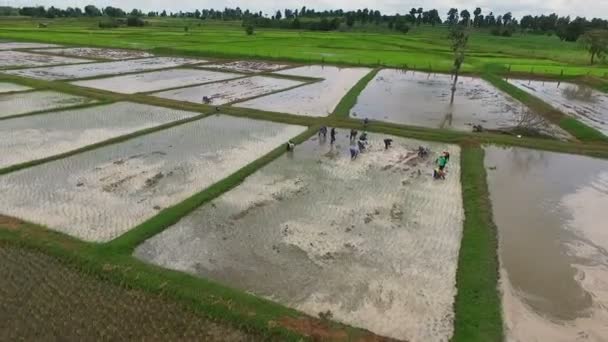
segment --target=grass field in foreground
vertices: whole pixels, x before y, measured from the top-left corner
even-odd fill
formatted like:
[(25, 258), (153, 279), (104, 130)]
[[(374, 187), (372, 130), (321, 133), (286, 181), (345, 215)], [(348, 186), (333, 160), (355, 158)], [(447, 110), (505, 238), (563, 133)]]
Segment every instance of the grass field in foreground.
[[(428, 26), (415, 27), (406, 35), (402, 34), (363, 32), (319, 32), (288, 30), (258, 29), (254, 36), (247, 36), (239, 22), (170, 18), (148, 18), (149, 25), (143, 28), (98, 29), (99, 18), (55, 19), (38, 19), (2, 17), (0, 21), (0, 38), (49, 42), (76, 45), (103, 46), (149, 50), (160, 53), (228, 57), (273, 58), (306, 62), (319, 62), (393, 66), (436, 71), (449, 71), (452, 66), (452, 55), (447, 37), (447, 28), (443, 26), (434, 27)], [(608, 64), (590, 66), (588, 54), (576, 43), (563, 42), (553, 36), (516, 34), (512, 37), (496, 37), (484, 30), (472, 31), (464, 72), (482, 72), (486, 64), (494, 64), (515, 72), (531, 72), (539, 75), (568, 76), (589, 74), (604, 78), (608, 75)], [(41, 29), (37, 27), (39, 22), (48, 23), (48, 28)], [(184, 32), (184, 26), (189, 26), (189, 32)]]

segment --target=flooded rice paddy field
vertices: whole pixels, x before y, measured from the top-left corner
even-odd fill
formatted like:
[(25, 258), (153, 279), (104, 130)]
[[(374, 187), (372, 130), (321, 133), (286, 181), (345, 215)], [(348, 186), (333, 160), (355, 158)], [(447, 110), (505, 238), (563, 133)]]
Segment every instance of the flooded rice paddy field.
[(371, 71), (371, 69), (363, 68), (341, 68), (330, 66), (320, 66), (316, 65), (284, 70), (276, 73), (284, 75), (300, 76), (316, 78), (323, 78), (323, 81), (303, 86), (295, 89), (258, 98), (238, 104), (238, 106), (247, 108), (300, 115), (318, 117), (327, 116), (332, 113), (343, 97), (358, 81)]
[(199, 316), (179, 304), (161, 297), (138, 290), (123, 288), (71, 269), (56, 259), (41, 253), (0, 244), (0, 318), (0, 341), (34, 341), (43, 339), (48, 341), (125, 340), (156, 340), (171, 341), (175, 340), (226, 341), (253, 341), (257, 339), (230, 327), (217, 324)]
[(194, 69), (171, 69), (166, 70), (105, 78), (74, 82), (72, 84), (80, 86), (128, 94), (153, 91), (197, 84), (219, 81), (239, 77), (239, 74), (218, 72)]
[(46, 68), (39, 68), (5, 71), (7, 73), (19, 76), (40, 79), (49, 81), (56, 80), (74, 79), (85, 78), (124, 73), (131, 73), (150, 70), (177, 67), (179, 66), (206, 62), (203, 60), (198, 60), (186, 58), (162, 57), (157, 57), (153, 58), (149, 58), (120, 61), (92, 63), (76, 65), (50, 67)]
[(50, 44), (35, 43), (19, 42), (0, 42), (0, 50), (4, 50), (25, 49), (34, 49), (53, 48), (57, 48), (61, 47), (60, 45)]
[[(452, 76), (444, 74), (433, 74), (392, 69), (385, 69), (380, 71), (359, 96), (356, 104), (351, 111), (351, 117), (364, 118), (410, 125), (434, 128), (445, 128), (468, 131), (472, 131), (472, 125), (481, 125), (485, 128), (492, 129), (514, 127), (525, 112), (529, 111), (524, 105), (497, 89), (487, 82), (478, 78), (466, 77), (459, 77), (454, 106), (450, 105)], [(530, 114), (542, 121), (542, 127), (550, 128), (550, 124), (534, 114)], [(550, 130), (558, 130), (552, 126)]]
[(47, 55), (18, 51), (0, 51), (0, 68), (13, 67), (31, 67), (53, 65), (83, 63), (90, 62), (90, 60)]
[(195, 103), (203, 103), (203, 97), (209, 97), (211, 105), (221, 105), (285, 89), (303, 84), (303, 82), (288, 79), (257, 76), (244, 78), (228, 81), (172, 90), (154, 94), (153, 95), (158, 97)]
[(79, 47), (77, 48), (66, 48), (50, 49), (38, 50), (38, 51), (51, 54), (71, 56), (87, 58), (118, 60), (153, 57), (153, 54), (143, 51), (101, 48)]
[[(447, 341), (452, 334), (455, 276), (463, 222), (458, 147), (449, 145), (394, 138), (393, 148), (384, 151), (383, 135), (371, 134), (369, 150), (351, 162), (347, 132), (339, 129), (337, 144), (331, 147), (328, 139), (313, 138), (256, 172), (237, 187), (198, 209), (173, 226), (138, 247), (134, 254), (139, 258), (158, 265), (191, 273), (265, 297), (314, 316), (329, 311), (334, 319), (383, 335), (411, 341)], [(444, 149), (452, 153), (447, 181), (433, 181), (431, 174), (435, 159)], [(416, 152), (419, 145), (429, 146), (433, 152), (428, 159), (419, 159)]]
[(0, 93), (17, 92), (22, 91), (31, 90), (32, 88), (13, 83), (4, 82), (0, 82)]
[(212, 68), (238, 72), (249, 73), (270, 72), (279, 70), (287, 67), (289, 65), (273, 63), (261, 61), (233, 61), (231, 62), (222, 63), (218, 64), (209, 64), (204, 66), (207, 68)]
[(305, 127), (280, 124), (218, 115), (145, 135), (122, 142), (5, 175), (0, 177), (0, 193), (4, 194), (0, 206), (1, 214), (40, 224), (87, 241), (109, 241), (155, 215), (161, 210), (177, 203), (206, 188), (274, 149), (304, 131)]
[(494, 219), (499, 231), (501, 271), (501, 284), (507, 341), (606, 341), (608, 334), (608, 234), (606, 229), (608, 201), (608, 161), (579, 156), (515, 148), (505, 149), (487, 146), (485, 163), (488, 168), (488, 181), (494, 213)]
[(198, 113), (180, 111), (159, 107), (133, 103), (122, 102), (108, 105), (37, 115), (5, 120), (0, 125), (0, 168), (57, 155), (119, 136), (128, 134), (141, 130), (198, 115)]
[(0, 118), (9, 116), (25, 114), (33, 112), (69, 107), (79, 105), (96, 102), (96, 100), (84, 97), (50, 91), (34, 91), (36, 92), (5, 94), (0, 94), (0, 108), (3, 108), (0, 112)]
[(608, 136), (608, 95), (602, 93), (585, 86), (562, 82), (555, 82), (522, 80), (512, 79), (508, 82), (532, 95), (537, 97), (563, 112), (578, 119)]

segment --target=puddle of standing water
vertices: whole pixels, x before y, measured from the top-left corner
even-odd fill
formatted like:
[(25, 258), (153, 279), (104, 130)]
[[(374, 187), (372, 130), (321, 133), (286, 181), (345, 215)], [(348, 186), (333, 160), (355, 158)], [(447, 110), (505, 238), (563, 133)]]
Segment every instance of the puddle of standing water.
[(60, 45), (50, 44), (35, 43), (19, 42), (0, 42), (0, 50), (26, 49), (31, 49), (52, 48), (56, 48), (61, 47)]
[(15, 92), (28, 90), (33, 89), (28, 87), (17, 84), (4, 82), (0, 82), (0, 93)]
[(40, 224), (87, 241), (104, 242), (116, 237), (155, 215), (162, 209), (174, 205), (233, 173), (306, 130), (305, 127), (216, 115), (68, 157), (0, 176), (0, 214)]
[[(389, 69), (385, 69), (380, 71), (361, 93), (356, 104), (351, 111), (351, 117), (372, 119), (410, 125), (437, 128), (447, 128), (466, 131), (471, 131), (473, 125), (480, 125), (488, 129), (506, 128), (515, 126), (523, 113), (529, 113), (528, 109), (516, 100), (504, 94), (487, 82), (478, 78), (460, 76), (455, 97), (454, 105), (450, 105), (452, 76), (443, 74), (435, 74)], [(534, 114), (530, 114), (539, 120), (538, 128), (553, 135), (555, 128)]]
[(107, 62), (91, 63), (76, 65), (37, 68), (33, 69), (10, 70), (5, 72), (14, 75), (51, 81), (57, 80), (85, 78), (116, 74), (129, 73), (151, 70), (175, 67), (183, 65), (193, 64), (205, 62), (205, 60), (200, 60), (185, 58), (163, 57), (156, 57), (154, 58), (149, 58), (121, 61)]
[(0, 68), (9, 67), (31, 67), (64, 64), (70, 64), (90, 62), (90, 60), (63, 57), (59, 56), (52, 56), (19, 51), (0, 51)]
[(117, 60), (152, 57), (152, 54), (144, 51), (128, 50), (113, 49), (97, 48), (81, 47), (79, 48), (66, 48), (52, 49), (34, 50), (34, 52), (41, 52), (53, 54), (90, 58)]
[(488, 169), (488, 183), (492, 202), (494, 218), (499, 234), (503, 300), (503, 306), (508, 341), (605, 341), (608, 337), (608, 241), (607, 221), (608, 213), (608, 161), (579, 156), (514, 148), (487, 147), (485, 164)]
[(211, 105), (221, 105), (235, 101), (253, 97), (288, 88), (302, 84), (302, 82), (292, 80), (258, 76), (245, 78), (223, 82), (209, 84), (192, 87), (177, 89), (153, 94), (153, 96), (170, 99), (195, 103), (202, 103), (205, 96), (209, 99)]
[[(185, 271), (254, 293), (315, 316), (330, 310), (333, 319), (370, 330), (378, 334), (411, 341), (446, 341), (452, 336), (456, 269), (463, 221), (459, 165), (460, 151), (457, 146), (394, 138), (392, 149), (385, 150), (383, 140), (388, 136), (369, 134), (369, 149), (352, 162), (350, 157), (348, 131), (338, 130), (336, 146), (330, 147), (329, 139), (314, 137), (255, 173), (234, 189), (198, 209), (173, 226), (142, 244), (134, 253), (137, 257), (165, 267)], [(431, 174), (435, 159), (444, 150), (452, 152), (446, 181), (433, 181)], [(427, 159), (419, 159), (416, 152), (419, 145), (429, 146), (433, 152)]]
[(596, 129), (608, 136), (608, 95), (602, 93), (585, 86), (563, 82), (552, 82), (510, 79), (508, 82), (548, 103), (564, 113), (574, 117)]
[(171, 88), (190, 85), (224, 80), (242, 76), (237, 74), (193, 69), (171, 69), (140, 74), (128, 75), (83, 81), (71, 82), (75, 85), (121, 93), (130, 94), (154, 91)]
[(0, 168), (57, 155), (109, 139), (141, 130), (198, 115), (198, 113), (187, 112), (140, 104), (123, 102), (113, 104), (60, 112), (9, 119), (0, 123)]
[(262, 97), (241, 103), (235, 105), (240, 107), (307, 116), (312, 116), (316, 117), (327, 116), (332, 113), (340, 101), (353, 86), (371, 70), (366, 68), (341, 68), (330, 66), (319, 66), (315, 65), (280, 71), (277, 74), (318, 78), (323, 78), (323, 81), (307, 85), (291, 90)]
[(0, 95), (0, 108), (3, 108), (0, 112), (0, 117), (5, 117), (52, 109), (69, 107), (84, 104), (96, 102), (96, 100), (84, 97), (50, 91), (37, 91), (35, 92), (8, 94)]

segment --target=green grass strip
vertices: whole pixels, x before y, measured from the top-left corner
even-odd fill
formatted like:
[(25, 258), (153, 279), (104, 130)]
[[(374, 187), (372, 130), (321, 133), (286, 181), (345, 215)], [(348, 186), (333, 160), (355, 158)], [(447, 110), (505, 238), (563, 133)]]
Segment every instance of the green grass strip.
[(342, 117), (349, 117), (350, 111), (356, 104), (358, 98), (360, 94), (365, 88), (370, 81), (374, 79), (377, 74), (382, 68), (376, 68), (371, 71), (364, 77), (357, 82), (348, 92), (341, 100), (334, 110), (331, 116)]
[[(285, 146), (281, 145), (266, 155), (245, 166), (234, 173), (209, 187), (176, 205), (163, 210), (157, 215), (144, 222), (130, 231), (106, 244), (107, 248), (122, 254), (130, 254), (139, 244), (161, 232), (204, 204), (212, 200), (223, 193), (235, 187), (241, 183), (250, 175), (277, 158), (285, 152)], [(312, 127), (291, 140), (297, 144), (302, 143), (316, 133), (318, 129), (317, 127)]]
[(482, 77), (499, 89), (505, 92), (521, 102), (537, 113), (543, 116), (560, 127), (565, 130), (577, 139), (581, 141), (590, 142), (608, 142), (608, 138), (597, 130), (573, 118), (566, 115), (540, 99), (524, 91), (502, 79), (499, 75), (487, 73)]
[(465, 216), (456, 280), (458, 292), (455, 299), (454, 309), (455, 313), (454, 335), (452, 341), (457, 342), (490, 342), (503, 340), (503, 328), (501, 306), (498, 289), (498, 272), (499, 264), (497, 254), (498, 243), (496, 227), (493, 222), (491, 204), (488, 191), (484, 161), (484, 151), (479, 147), (463, 147), (461, 158), (461, 176), (463, 201)]

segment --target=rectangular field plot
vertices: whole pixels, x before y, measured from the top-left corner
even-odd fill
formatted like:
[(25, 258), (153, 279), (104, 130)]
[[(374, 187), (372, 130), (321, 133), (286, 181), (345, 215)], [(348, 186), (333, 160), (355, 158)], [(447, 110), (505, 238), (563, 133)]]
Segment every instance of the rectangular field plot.
[(209, 64), (204, 66), (207, 68), (212, 68), (221, 69), (229, 71), (241, 72), (245, 73), (249, 73), (270, 72), (279, 70), (284, 68), (289, 65), (258, 61), (234, 61), (230, 62), (217, 64)]
[(33, 49), (54, 48), (58, 48), (62, 46), (52, 44), (34, 43), (20, 42), (0, 42), (0, 50), (26, 49)]
[[(452, 336), (456, 270), (463, 223), (458, 147), (394, 138), (393, 147), (385, 151), (383, 140), (386, 136), (371, 134), (368, 150), (352, 162), (349, 153), (349, 138), (346, 131), (338, 131), (338, 142), (332, 147), (327, 139), (313, 138), (255, 173), (240, 185), (200, 208), (160, 234), (148, 240), (136, 249), (135, 255), (142, 260), (173, 269), (184, 271), (265, 297), (314, 316), (330, 310), (334, 319), (378, 334), (409, 341), (446, 341)], [(434, 181), (431, 174), (436, 156), (447, 149), (452, 156), (446, 181)], [(418, 158), (417, 147), (426, 144), (433, 151), (427, 159)]]
[(72, 64), (89, 62), (89, 60), (72, 58), (57, 56), (52, 56), (48, 55), (17, 51), (0, 51), (0, 68), (13, 67), (30, 67), (63, 64)]
[(189, 64), (201, 63), (205, 60), (197, 60), (184, 58), (162, 57), (150, 58), (121, 61), (92, 63), (77, 65), (17, 70), (12, 70), (5, 72), (7, 73), (25, 77), (47, 80), (56, 80), (85, 78), (124, 73), (131, 73), (143, 71), (167, 68), (176, 67)]
[(502, 303), (507, 341), (605, 341), (608, 336), (608, 232), (606, 224), (608, 217), (608, 161), (589, 157), (515, 148), (486, 147), (485, 165), (488, 169), (488, 184), (491, 196), (494, 220), (498, 229)]
[(279, 146), (307, 128), (220, 115), (192, 122), (79, 154), (30, 168), (0, 176), (0, 192), (3, 198), (0, 202), (0, 213), (37, 223), (87, 241), (109, 241), (155, 215), (162, 209), (176, 204), (229, 175)]
[(143, 51), (100, 48), (81, 47), (76, 48), (71, 48), (49, 49), (39, 50), (42, 52), (53, 54), (89, 58), (118, 60), (153, 57), (153, 54)]
[(119, 136), (128, 134), (141, 130), (198, 115), (198, 113), (180, 111), (159, 107), (125, 102), (74, 110), (50, 113), (6, 120), (0, 124), (0, 168), (57, 155)]
[(35, 92), (8, 94), (0, 95), (0, 118), (5, 117), (24, 114), (46, 110), (63, 108), (90, 103), (96, 102), (96, 100), (84, 97), (50, 91), (37, 91)]
[(297, 86), (303, 84), (303, 82), (285, 79), (259, 76), (244, 78), (218, 83), (209, 84), (193, 87), (171, 90), (164, 92), (153, 94), (155, 96), (163, 98), (198, 103), (204, 102), (202, 97), (207, 97), (212, 105), (221, 105), (239, 100), (245, 99)]
[(287, 91), (255, 99), (238, 104), (239, 107), (249, 108), (268, 111), (287, 113), (298, 115), (319, 117), (331, 114), (342, 98), (353, 86), (371, 70), (366, 68), (341, 68), (329, 66), (308, 66), (281, 71), (277, 74), (317, 78), (323, 78), (324, 80), (320, 82), (311, 84)]
[(224, 80), (241, 76), (239, 74), (218, 72), (192, 69), (172, 69), (140, 74), (136, 74), (84, 81), (73, 82), (74, 85), (111, 91), (121, 93), (131, 94), (143, 92), (147, 92), (190, 85)]
[(450, 106), (452, 76), (444, 74), (432, 74), (391, 69), (385, 69), (380, 71), (362, 92), (350, 114), (353, 118), (365, 118), (402, 124), (435, 128), (444, 128), (471, 131), (473, 125), (480, 125), (487, 129), (509, 128), (515, 126), (524, 113), (534, 116), (541, 131), (548, 131), (553, 136), (557, 128), (544, 121), (541, 117), (531, 113), (524, 105), (495, 88), (487, 82), (478, 78), (460, 77), (457, 87), (454, 104)]
[(0, 82), (0, 93), (14, 92), (30, 90), (33, 88), (31, 88), (17, 84), (5, 82)]
[(509, 82), (528, 93), (541, 99), (564, 113), (573, 117), (598, 130), (608, 137), (608, 95), (602, 93), (585, 86), (570, 83), (560, 82), (535, 81), (511, 79)]

